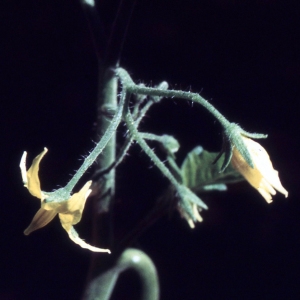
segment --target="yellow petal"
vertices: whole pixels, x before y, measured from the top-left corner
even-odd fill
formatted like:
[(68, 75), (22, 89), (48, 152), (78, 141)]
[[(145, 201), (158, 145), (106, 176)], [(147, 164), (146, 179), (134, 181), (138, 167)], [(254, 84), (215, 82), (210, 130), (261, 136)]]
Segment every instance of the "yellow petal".
[(35, 215), (29, 226), (25, 229), (24, 234), (27, 235), (36, 230), (45, 226), (46, 225), (56, 216), (57, 212), (56, 212), (52, 210), (51, 211), (45, 210), (42, 208), (41, 207)]
[(287, 197), (289, 193), (284, 188), (281, 183), (279, 179), (278, 173), (273, 167), (272, 163), (268, 154), (262, 146), (256, 142), (248, 138), (243, 137), (243, 141), (247, 147), (254, 165), (254, 169), (250, 167), (236, 148), (233, 149), (233, 154), (231, 162), (234, 168), (242, 174), (245, 178), (252, 186), (258, 190), (269, 204), (272, 200), (272, 195), (276, 195), (276, 190), (283, 194)]
[(71, 228), (74, 220), (74, 215), (72, 214), (65, 214), (59, 213), (59, 218), (63, 228), (68, 232)]
[(183, 210), (181, 206), (179, 206), (178, 204), (177, 209), (181, 217), (182, 218), (186, 220), (191, 229), (194, 229), (195, 227), (195, 225), (193, 219)]
[(87, 199), (91, 191), (90, 189), (89, 189), (92, 183), (92, 181), (88, 181), (82, 188), (78, 193), (74, 193), (71, 197), (66, 203), (66, 211), (71, 213), (75, 213), (73, 214), (76, 215), (75, 222), (77, 222), (72, 224), (74, 224), (78, 223), (80, 221), (83, 210)]
[(267, 203), (271, 203), (272, 202), (272, 198), (271, 194), (266, 191), (266, 190), (262, 188), (258, 188), (259, 193), (261, 194), (266, 201)]
[(39, 164), (44, 155), (47, 153), (48, 149), (44, 148), (43, 152), (36, 156), (33, 161), (31, 166), (27, 172), (26, 169), (26, 159), (27, 153), (28, 152), (24, 151), (20, 164), (21, 172), (24, 185), (29, 191), (32, 195), (42, 200), (46, 197), (42, 193), (40, 186), (40, 181), (38, 175), (39, 168)]
[(80, 238), (78, 234), (74, 228), (75, 227), (71, 227), (70, 230), (67, 231), (68, 234), (70, 239), (75, 243), (82, 247), (83, 248), (87, 249), (94, 252), (104, 252), (111, 253), (109, 249), (104, 249), (93, 246), (92, 246), (88, 244)]
[[(194, 202), (193, 207), (193, 212), (194, 216), (198, 222), (202, 222), (203, 220), (203, 219), (199, 213), (199, 208)], [(201, 211), (201, 208), (200, 209)]]
[(245, 177), (245, 178), (254, 188), (258, 188), (262, 179), (262, 175), (256, 167), (254, 164), (254, 168), (251, 168), (248, 164), (244, 159), (240, 153), (235, 147), (233, 150), (233, 154), (231, 162), (232, 166)]
[(27, 176), (26, 161), (27, 153), (28, 152), (24, 151), (22, 156), (21, 159), (19, 166), (21, 170), (21, 174), (23, 183), (26, 188), (27, 186)]
[(66, 231), (69, 231), (72, 225), (76, 224), (81, 220), (82, 214), (86, 201), (86, 200), (89, 195), (91, 191), (89, 188), (91, 186), (92, 182), (93, 181), (88, 181), (79, 192), (72, 195), (70, 199), (62, 203), (62, 205), (55, 211), (59, 212), (59, 217), (63, 227), (64, 227)]

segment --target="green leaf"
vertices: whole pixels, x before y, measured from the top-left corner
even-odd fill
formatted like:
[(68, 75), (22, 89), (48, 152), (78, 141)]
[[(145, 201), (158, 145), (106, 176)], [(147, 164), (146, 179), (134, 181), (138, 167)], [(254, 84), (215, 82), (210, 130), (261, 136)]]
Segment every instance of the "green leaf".
[(195, 192), (202, 192), (216, 190), (223, 191), (221, 190), (226, 190), (225, 184), (232, 183), (245, 180), (240, 174), (230, 165), (226, 168), (224, 172), (220, 173), (223, 159), (219, 159), (214, 165), (213, 162), (218, 154), (219, 153), (209, 152), (205, 150), (200, 146), (198, 146), (191, 151), (187, 156), (184, 161), (181, 167), (181, 171), (183, 180), (183, 184), (185, 185)]

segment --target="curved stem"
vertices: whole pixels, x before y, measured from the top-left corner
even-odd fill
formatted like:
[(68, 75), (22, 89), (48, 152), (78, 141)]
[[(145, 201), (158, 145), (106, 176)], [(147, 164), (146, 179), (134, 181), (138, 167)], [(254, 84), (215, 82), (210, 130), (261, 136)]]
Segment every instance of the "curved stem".
[(104, 300), (109, 300), (111, 296), (116, 285), (118, 279), (121, 273), (127, 270), (132, 269), (138, 274), (142, 285), (142, 291), (141, 300), (159, 300), (159, 285), (157, 272), (155, 266), (149, 256), (140, 250), (129, 248), (123, 251), (123, 252), (113, 267), (102, 273), (91, 282), (90, 287), (86, 292), (83, 299)]
[(136, 85), (133, 81), (129, 75), (125, 70), (121, 68), (117, 68), (116, 71), (117, 76), (119, 76), (123, 84), (126, 88), (128, 92), (132, 93), (148, 95), (153, 96), (157, 96), (171, 98), (179, 98), (188, 100), (199, 103), (201, 105), (205, 108), (219, 121), (221, 125), (225, 128), (231, 124), (217, 109), (206, 100), (198, 94), (194, 93), (181, 91), (171, 90), (164, 90), (160, 89), (141, 86)]

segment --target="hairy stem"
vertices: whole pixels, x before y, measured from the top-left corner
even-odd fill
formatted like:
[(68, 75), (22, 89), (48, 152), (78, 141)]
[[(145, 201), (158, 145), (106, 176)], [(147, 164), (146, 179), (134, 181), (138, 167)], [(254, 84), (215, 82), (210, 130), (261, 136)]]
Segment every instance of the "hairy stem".
[(121, 68), (117, 68), (116, 73), (120, 78), (124, 87), (125, 87), (129, 93), (146, 95), (163, 97), (170, 98), (176, 98), (190, 100), (190, 101), (198, 103), (208, 110), (220, 123), (224, 127), (222, 128), (227, 128), (230, 124), (230, 122), (212, 105), (206, 100), (198, 94), (196, 93), (172, 90), (164, 90), (156, 88), (152, 88), (136, 85), (131, 78), (127, 72), (127, 71)]
[(161, 171), (163, 173), (165, 177), (167, 177), (174, 186), (178, 188), (179, 184), (175, 178), (169, 170), (164, 164), (151, 149), (139, 133), (136, 127), (133, 119), (129, 109), (128, 105), (125, 105), (125, 120), (128, 128), (133, 138), (134, 139), (138, 142), (140, 146), (144, 151), (150, 158)]
[(107, 129), (102, 137), (90, 154), (86, 157), (82, 165), (73, 177), (65, 187), (66, 191), (71, 192), (76, 184), (86, 171), (94, 162), (99, 155), (107, 145), (109, 141), (115, 133), (117, 128), (121, 121), (123, 108), (125, 100), (125, 93), (123, 93), (120, 100), (119, 106), (116, 112)]

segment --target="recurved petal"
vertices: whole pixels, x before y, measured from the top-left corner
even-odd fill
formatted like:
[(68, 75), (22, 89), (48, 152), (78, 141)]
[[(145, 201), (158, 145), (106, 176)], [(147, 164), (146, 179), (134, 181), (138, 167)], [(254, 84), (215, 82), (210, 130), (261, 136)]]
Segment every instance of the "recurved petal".
[(29, 226), (25, 229), (24, 234), (27, 235), (36, 230), (45, 226), (46, 225), (56, 216), (57, 212), (56, 212), (52, 210), (49, 211), (42, 208), (40, 208), (37, 213), (36, 213)]
[(78, 234), (74, 228), (75, 227), (71, 227), (70, 230), (67, 231), (68, 234), (70, 239), (75, 243), (82, 247), (83, 248), (87, 249), (94, 252), (105, 252), (110, 253), (112, 252), (108, 249), (104, 249), (93, 246), (92, 246), (88, 244), (80, 238)]
[(49, 150), (46, 148), (44, 148), (43, 152), (36, 156), (33, 161), (31, 166), (27, 172), (26, 169), (26, 157), (27, 155), (26, 150), (23, 154), (20, 164), (21, 172), (24, 185), (29, 191), (32, 195), (42, 200), (46, 197), (42, 193), (40, 186), (40, 181), (38, 176), (39, 166), (41, 160), (47, 152)]

